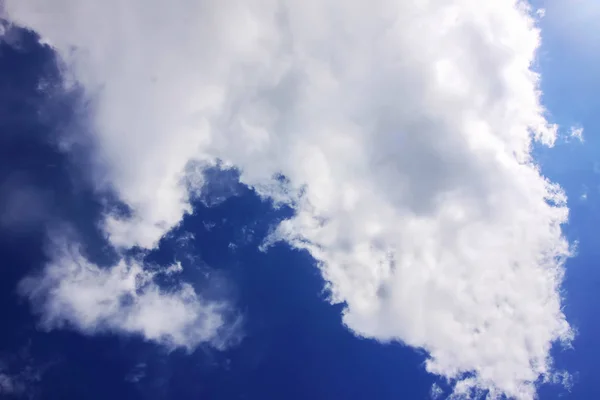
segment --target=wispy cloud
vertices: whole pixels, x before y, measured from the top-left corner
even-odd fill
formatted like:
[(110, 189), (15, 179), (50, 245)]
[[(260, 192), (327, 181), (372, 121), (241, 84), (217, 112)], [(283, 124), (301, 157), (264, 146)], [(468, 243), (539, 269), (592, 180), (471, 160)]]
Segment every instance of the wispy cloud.
[(19, 394), (20, 391), (18, 385), (14, 382), (15, 378), (12, 376), (2, 373), (0, 373), (0, 394), (8, 395), (9, 394)]
[(576, 140), (580, 142), (584, 142), (584, 131), (583, 127), (579, 127), (573, 126), (575, 127), (571, 127), (569, 136), (571, 140)]
[[(427, 370), (455, 382), (457, 393), (489, 392), (527, 400), (535, 397), (535, 382), (553, 374), (549, 352), (554, 341), (568, 341), (573, 335), (562, 311), (560, 290), (564, 259), (571, 253), (560, 229), (568, 215), (563, 192), (540, 175), (530, 156), (532, 139), (550, 145), (556, 140), (556, 127), (547, 121), (540, 101), (539, 76), (530, 69), (541, 39), (530, 10), (521, 2), (507, 1), (289, 1), (263, 0), (241, 1), (81, 1), (6, 0), (9, 18), (42, 34), (63, 58), (69, 75), (83, 86), (94, 103), (96, 185), (112, 189), (132, 210), (131, 218), (107, 214), (104, 227), (114, 246), (150, 248), (190, 210), (190, 184), (185, 167), (196, 161), (237, 166), (241, 180), (263, 195), (295, 206), (296, 216), (282, 223), (269, 240), (281, 240), (308, 250), (318, 262), (331, 291), (331, 302), (345, 302), (344, 323), (357, 334), (385, 341), (399, 341), (429, 351)], [(103, 272), (68, 251), (35, 282), (56, 294), (39, 303), (47, 322), (69, 321), (85, 330), (99, 325), (183, 343), (197, 323), (208, 328), (212, 317), (196, 295), (188, 291), (167, 295), (148, 282), (148, 291), (138, 295), (132, 282), (145, 274), (139, 265), (121, 263)], [(177, 330), (147, 321), (145, 311), (165, 297), (177, 318)], [(135, 299), (124, 315), (112, 313), (122, 305), (102, 294), (106, 290)], [(215, 329), (201, 329), (199, 338), (214, 338)], [(90, 306), (91, 314), (78, 307), (78, 301)]]
[(5, 398), (33, 398), (36, 392), (36, 387), (42, 376), (50, 364), (39, 364), (31, 357), (29, 345), (18, 349), (14, 349), (14, 353), (3, 353), (0, 357), (0, 397)]
[(436, 383), (434, 383), (431, 388), (430, 393), (430, 397), (432, 400), (436, 400), (441, 399), (444, 393), (441, 387)]

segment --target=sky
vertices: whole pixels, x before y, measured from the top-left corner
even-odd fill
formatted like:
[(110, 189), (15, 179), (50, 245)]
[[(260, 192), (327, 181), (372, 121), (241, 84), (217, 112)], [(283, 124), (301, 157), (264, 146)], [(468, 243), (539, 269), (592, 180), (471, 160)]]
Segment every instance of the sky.
[(0, 399), (65, 399), (588, 399), (600, 396), (597, 386), (600, 324), (595, 319), (600, 273), (595, 269), (600, 167), (596, 92), (600, 79), (595, 73), (600, 35), (595, 24), (600, 8), (595, 1), (538, 0), (529, 4), (507, 0), (358, 1), (196, 0), (159, 1), (7, 0), (0, 2), (0, 306)]

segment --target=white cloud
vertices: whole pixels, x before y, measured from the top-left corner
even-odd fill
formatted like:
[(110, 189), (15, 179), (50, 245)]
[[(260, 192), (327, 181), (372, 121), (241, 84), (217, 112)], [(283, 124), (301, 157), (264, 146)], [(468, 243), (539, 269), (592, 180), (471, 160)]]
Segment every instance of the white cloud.
[(584, 136), (583, 138), (584, 129), (581, 127), (574, 127), (576, 126), (570, 128), (569, 138), (572, 140), (577, 140), (580, 142), (584, 142)]
[(540, 19), (545, 17), (546, 11), (544, 8), (540, 8), (536, 10), (535, 13)]
[(584, 185), (582, 189), (582, 192), (580, 196), (580, 200), (582, 201), (586, 201), (588, 198), (588, 194), (589, 190), (587, 186)]
[(230, 311), (230, 306), (225, 302), (204, 300), (188, 283), (181, 283), (179, 287), (166, 290), (159, 287), (154, 280), (157, 274), (171, 275), (181, 271), (181, 266), (177, 264), (160, 271), (151, 272), (135, 261), (122, 261), (111, 267), (101, 268), (87, 261), (76, 246), (64, 243), (55, 245), (53, 261), (38, 275), (27, 277), (20, 283), (19, 290), (21, 294), (30, 298), (36, 310), (42, 317), (41, 326), (46, 329), (70, 327), (87, 334), (102, 332), (111, 332), (140, 335), (145, 339), (163, 344), (169, 347), (185, 347), (191, 350), (199, 344), (207, 343), (219, 348), (226, 346), (229, 340), (236, 340), (236, 321), (223, 319)]
[[(265, 195), (296, 206), (297, 216), (281, 224), (270, 240), (284, 240), (294, 246), (308, 249), (317, 260), (330, 289), (332, 302), (345, 302), (344, 323), (357, 334), (385, 341), (397, 340), (429, 352), (426, 370), (457, 382), (456, 394), (485, 390), (522, 399), (534, 398), (535, 382), (551, 375), (550, 346), (557, 341), (573, 336), (561, 310), (560, 284), (569, 247), (560, 230), (568, 215), (563, 192), (543, 177), (529, 156), (532, 138), (552, 145), (557, 129), (546, 121), (540, 101), (539, 76), (530, 70), (540, 39), (530, 10), (522, 2), (465, 0), (339, 2), (310, 0), (145, 1), (7, 0), (7, 10), (12, 19), (35, 30), (52, 43), (93, 100), (98, 184), (111, 186), (135, 213), (131, 220), (107, 219), (106, 228), (114, 245), (152, 247), (189, 209), (188, 190), (195, 180), (185, 179), (186, 166), (193, 160), (213, 162), (217, 159), (241, 169), (241, 180)], [(63, 267), (48, 270), (69, 282), (81, 272)], [(126, 278), (138, 270), (117, 266), (103, 281), (117, 274)], [(277, 173), (287, 177), (287, 184), (273, 178)]]

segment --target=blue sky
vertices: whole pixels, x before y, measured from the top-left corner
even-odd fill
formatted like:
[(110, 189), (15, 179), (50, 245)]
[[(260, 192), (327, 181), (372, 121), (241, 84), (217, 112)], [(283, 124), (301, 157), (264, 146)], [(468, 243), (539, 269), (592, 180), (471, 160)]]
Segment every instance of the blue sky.
[[(537, 37), (523, 11), (504, 1), (494, 10), (457, 0), (454, 11), (419, 10), (406, 1), (404, 25), (380, 33), (388, 1), (369, 8), (349, 7), (334, 18), (328, 10), (293, 3), (278, 15), (267, 2), (229, 8), (182, 0), (168, 10), (153, 1), (145, 14), (136, 0), (111, 11), (110, 23), (99, 22), (96, 13), (107, 11), (87, 1), (68, 1), (53, 9), (35, 1), (9, 2), (2, 12), (23, 29), (6, 21), (0, 41), (0, 298), (0, 398), (129, 399), (419, 399), (444, 398), (592, 399), (600, 394), (596, 386), (599, 324), (595, 318), (600, 276), (596, 268), (600, 164), (595, 99), (600, 80), (594, 72), (599, 38), (592, 17), (600, 8), (587, 0), (568, 8), (556, 0), (533, 2), (542, 35), (536, 55)], [(527, 141), (530, 130), (546, 141), (554, 135), (547, 123), (560, 125), (553, 147)], [(550, 200), (544, 177), (561, 186), (568, 201)], [(532, 75), (516, 66), (528, 62), (541, 75), (539, 100)], [(473, 25), (464, 31), (447, 21), (449, 15)], [(330, 17), (343, 34), (329, 31)], [(530, 151), (541, 172), (526, 161)], [(569, 135), (582, 127), (582, 140)], [(568, 222), (557, 227), (568, 207)]]
[[(570, 239), (578, 242), (576, 256), (568, 261), (566, 279), (564, 285), (566, 299), (565, 304), (566, 315), (577, 328), (578, 334), (572, 350), (557, 353), (557, 363), (564, 363), (565, 368), (574, 372), (574, 384), (571, 393), (565, 394), (566, 398), (595, 398), (598, 392), (593, 377), (597, 375), (597, 366), (594, 361), (598, 355), (598, 347), (596, 343), (600, 327), (595, 316), (599, 278), (596, 266), (598, 257), (597, 240), (598, 209), (597, 205), (598, 195), (598, 121), (595, 115), (596, 92), (600, 82), (592, 67), (598, 60), (596, 48), (598, 32), (592, 24), (593, 15), (597, 14), (599, 8), (592, 2), (581, 2), (585, 11), (572, 11), (579, 18), (566, 27), (572, 34), (565, 33), (565, 26), (557, 27), (554, 21), (542, 21), (544, 40), (540, 55), (540, 68), (545, 104), (557, 123), (564, 125), (575, 125), (584, 127), (584, 143), (573, 142), (560, 144), (554, 148), (541, 151), (537, 158), (548, 177), (560, 183), (569, 197), (570, 221), (565, 230)], [(541, 398), (552, 395), (552, 390), (541, 390)]]

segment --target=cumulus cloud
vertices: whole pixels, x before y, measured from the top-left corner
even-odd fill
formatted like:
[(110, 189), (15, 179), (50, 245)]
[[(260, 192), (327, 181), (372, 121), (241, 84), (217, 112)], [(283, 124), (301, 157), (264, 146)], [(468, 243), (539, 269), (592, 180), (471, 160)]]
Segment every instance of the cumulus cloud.
[(209, 343), (218, 348), (226, 346), (235, 336), (235, 325), (223, 318), (230, 312), (227, 302), (208, 301), (199, 296), (190, 284), (182, 283), (177, 288), (161, 289), (154, 279), (159, 274), (173, 275), (181, 271), (181, 265), (177, 264), (170, 267), (152, 272), (134, 260), (120, 260), (116, 265), (102, 269), (82, 256), (78, 247), (68, 243), (54, 245), (53, 261), (40, 274), (27, 277), (19, 285), (19, 293), (30, 298), (36, 311), (42, 316), (41, 326), (46, 329), (61, 327), (71, 327), (85, 333), (112, 332), (139, 335), (146, 339), (172, 347), (183, 347), (191, 349), (202, 343)]
[[(190, 210), (189, 198), (203, 185), (189, 176), (190, 165), (220, 162), (240, 169), (240, 180), (265, 196), (294, 206), (297, 214), (277, 227), (265, 244), (280, 240), (309, 251), (317, 261), (335, 302), (346, 303), (343, 321), (355, 334), (384, 341), (400, 341), (428, 352), (427, 370), (455, 382), (455, 395), (464, 396), (489, 391), (492, 397), (503, 395), (524, 399), (535, 398), (535, 385), (553, 374), (549, 351), (555, 341), (568, 341), (573, 334), (561, 310), (560, 287), (569, 246), (560, 231), (568, 216), (563, 191), (543, 177), (530, 155), (532, 139), (551, 146), (556, 138), (556, 127), (547, 122), (540, 100), (539, 77), (531, 68), (541, 38), (528, 5), (516, 0), (348, 1), (278, 0), (176, 1), (6, 0), (6, 11), (11, 19), (38, 32), (63, 58), (66, 73), (84, 87), (94, 106), (95, 176), (98, 187), (111, 188), (131, 209), (131, 218), (107, 214), (104, 228), (116, 247), (151, 247)], [(138, 332), (142, 313), (132, 309), (130, 326), (116, 321), (101, 293), (90, 301), (99, 305), (91, 320), (73, 303), (82, 286), (111, 285), (117, 294), (133, 294), (132, 276), (144, 275), (136, 265), (119, 264), (108, 272), (98, 271), (75, 255), (45, 271), (59, 289), (60, 297), (42, 302), (51, 321), (67, 318), (85, 328), (98, 322)], [(187, 300), (172, 299), (184, 327), (195, 318), (186, 318)], [(143, 295), (133, 298), (154, 304), (155, 290)], [(166, 333), (157, 328), (146, 335), (158, 337)]]

